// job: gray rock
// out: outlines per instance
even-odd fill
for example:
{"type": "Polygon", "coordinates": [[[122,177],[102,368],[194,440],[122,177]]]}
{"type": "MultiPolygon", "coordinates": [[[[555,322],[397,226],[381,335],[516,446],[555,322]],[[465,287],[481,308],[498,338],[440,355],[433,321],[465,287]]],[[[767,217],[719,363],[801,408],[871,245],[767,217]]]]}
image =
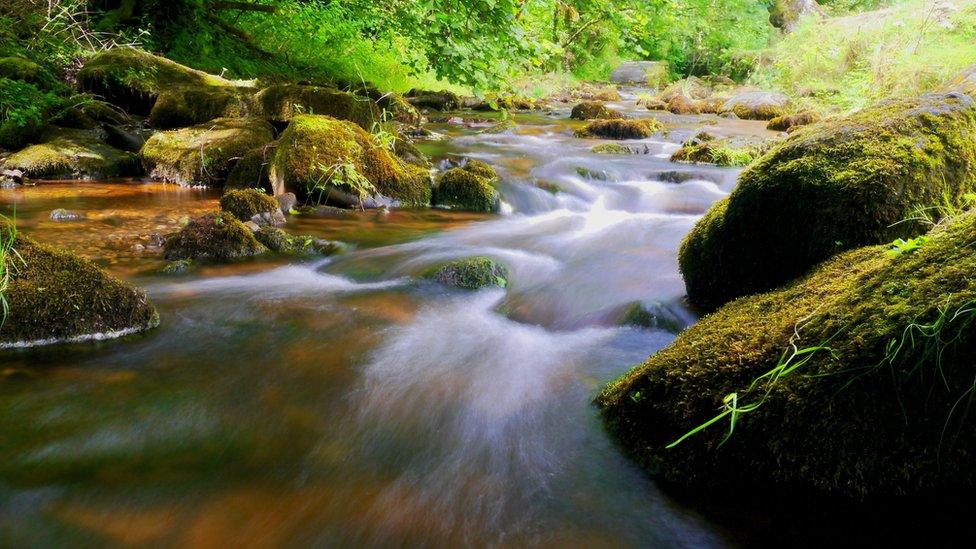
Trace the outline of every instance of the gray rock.
{"type": "Polygon", "coordinates": [[[650,61],[630,61],[622,64],[612,72],[610,79],[613,83],[624,84],[653,85],[658,85],[662,83],[664,78],[667,73],[667,64],[662,62],[650,61]]]}
{"type": "Polygon", "coordinates": [[[264,212],[253,215],[250,221],[261,227],[262,226],[273,226],[277,227],[284,226],[287,222],[280,208],[273,212],[264,212]]]}
{"type": "Polygon", "coordinates": [[[51,220],[61,222],[82,220],[86,218],[85,214],[64,209],[57,209],[51,212],[50,217],[51,220]]]}
{"type": "Polygon", "coordinates": [[[244,223],[245,227],[246,227],[253,232],[257,232],[261,227],[259,224],[253,221],[248,221],[244,223]]]}
{"type": "Polygon", "coordinates": [[[24,171],[17,169],[7,169],[0,172],[0,177],[4,182],[9,181],[10,183],[19,184],[23,183],[24,177],[24,171]]]}
{"type": "Polygon", "coordinates": [[[287,213],[291,211],[296,205],[298,201],[296,195],[290,192],[285,193],[275,197],[279,205],[282,212],[287,213]]]}

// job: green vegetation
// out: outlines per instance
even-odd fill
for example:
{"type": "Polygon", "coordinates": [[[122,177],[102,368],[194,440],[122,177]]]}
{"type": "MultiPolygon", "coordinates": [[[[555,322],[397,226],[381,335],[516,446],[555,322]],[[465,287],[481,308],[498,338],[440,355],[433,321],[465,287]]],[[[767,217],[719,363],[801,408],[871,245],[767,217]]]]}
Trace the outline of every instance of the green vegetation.
{"type": "Polygon", "coordinates": [[[487,257],[478,256],[458,260],[432,269],[425,274],[425,278],[444,284],[468,290],[476,290],[491,287],[507,288],[509,273],[505,266],[487,257]]]}
{"type": "Polygon", "coordinates": [[[0,329],[6,321],[10,308],[7,298],[7,293],[12,276],[12,272],[18,268],[18,263],[22,263],[22,258],[14,247],[17,235],[16,220],[0,215],[0,308],[2,308],[2,315],[0,315],[0,329]]]}
{"type": "Polygon", "coordinates": [[[734,301],[678,336],[675,343],[609,386],[598,399],[610,427],[633,456],[656,474],[683,484],[746,484],[757,482],[812,488],[858,497],[881,494],[912,494],[928,489],[974,485],[976,477],[968,463],[976,441],[963,413],[974,392],[972,358],[976,345],[973,335],[976,255],[972,245],[976,216],[967,213],[930,231],[924,244],[909,253],[890,254],[888,244],[848,251],[816,268],[812,273],[777,290],[734,301]]]}
{"type": "Polygon", "coordinates": [[[305,235],[291,235],[279,228],[267,226],[260,228],[255,234],[255,238],[270,250],[275,253],[300,256],[322,255],[327,256],[342,252],[346,249],[345,245],[339,242],[325,240],[305,235]]]}
{"type": "Polygon", "coordinates": [[[676,162],[709,163],[722,166],[739,167],[747,166],[764,154],[774,145],[774,141],[756,138],[736,137],[738,138],[713,139],[703,140],[698,138],[690,140],[671,156],[671,160],[676,162]]]}
{"type": "Polygon", "coordinates": [[[571,112],[571,118],[579,120],[608,119],[620,119],[624,117],[619,112],[605,106],[603,103],[595,101],[587,101],[574,106],[571,112]]]}

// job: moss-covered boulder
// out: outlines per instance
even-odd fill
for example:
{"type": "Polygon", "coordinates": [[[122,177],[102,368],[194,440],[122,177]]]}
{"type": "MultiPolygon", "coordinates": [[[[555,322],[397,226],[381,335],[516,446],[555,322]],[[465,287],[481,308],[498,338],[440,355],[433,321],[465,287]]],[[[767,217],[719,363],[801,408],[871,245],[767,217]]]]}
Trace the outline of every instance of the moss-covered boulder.
{"type": "Polygon", "coordinates": [[[157,97],[162,90],[180,86],[201,87],[207,86],[232,87],[236,84],[226,79],[187,67],[170,60],[131,47],[117,47],[97,54],[90,58],[78,73],[77,80],[83,90],[99,95],[135,114],[148,115],[157,97]]]}
{"type": "Polygon", "coordinates": [[[407,94],[406,99],[417,108],[441,111],[454,110],[460,108],[462,104],[461,98],[455,93],[448,91],[434,91],[413,89],[407,94]]]}
{"type": "Polygon", "coordinates": [[[272,143],[249,151],[240,159],[236,162],[224,184],[225,189],[242,188],[251,188],[262,189],[272,192],[269,176],[269,167],[277,144],[272,143]]]}
{"type": "Polygon", "coordinates": [[[292,235],[279,228],[267,226],[261,228],[254,233],[256,239],[273,252],[281,254],[300,256],[312,256],[316,255],[329,256],[346,251],[346,245],[340,242],[327,240],[305,235],[292,235]]]}
{"type": "Polygon", "coordinates": [[[686,238],[678,254],[690,301],[705,310],[712,310],[736,297],[774,288],[809,270],[814,265],[843,250],[910,237],[922,230],[916,223],[903,221],[917,216],[917,210],[941,204],[962,205],[965,194],[973,191],[976,175],[976,109],[969,96],[939,94],[910,100],[888,101],[844,118],[833,119],[799,129],[744,171],[732,195],[715,205],[686,238]]]}
{"type": "Polygon", "coordinates": [[[663,125],[655,119],[613,119],[609,120],[595,120],[576,130],[575,133],[576,137],[589,138],[628,139],[643,139],[651,136],[663,129],[663,125]]]}
{"type": "Polygon", "coordinates": [[[425,274],[425,278],[444,284],[468,290],[476,290],[491,287],[507,287],[509,274],[506,267],[488,257],[477,256],[457,260],[432,269],[425,274]]]}
{"type": "Polygon", "coordinates": [[[723,112],[732,112],[741,119],[758,120],[771,120],[785,114],[790,102],[789,98],[785,94],[774,92],[750,91],[740,93],[727,100],[718,111],[723,112]]]}
{"type": "Polygon", "coordinates": [[[497,172],[487,164],[481,161],[471,160],[462,166],[448,170],[440,175],[437,179],[434,191],[434,204],[462,210],[491,213],[499,211],[500,205],[500,196],[494,186],[498,179],[497,172]]]}
{"type": "Polygon", "coordinates": [[[730,167],[742,167],[750,164],[770,149],[776,141],[767,139],[741,136],[719,139],[693,139],[683,144],[682,148],[672,154],[670,160],[674,162],[707,163],[730,167]]]}
{"type": "Polygon", "coordinates": [[[621,113],[607,107],[602,103],[597,101],[585,101],[574,106],[571,112],[570,118],[578,120],[611,119],[622,119],[623,117],[621,113]]]}
{"type": "Polygon", "coordinates": [[[227,86],[179,86],[160,91],[149,115],[149,124],[158,129],[171,129],[201,124],[217,118],[238,118],[248,116],[256,111],[253,101],[252,89],[227,86]]]}
{"type": "MultiPolygon", "coordinates": [[[[6,318],[0,327],[0,347],[46,344],[70,340],[103,339],[154,328],[159,322],[158,314],[144,293],[111,276],[90,261],[70,253],[40,244],[22,234],[17,234],[12,247],[18,253],[6,255],[6,265],[11,277],[5,295],[9,309],[6,318]]],[[[10,234],[10,226],[0,222],[0,229],[5,237],[10,234]]]]}
{"type": "Polygon", "coordinates": [[[811,124],[820,121],[821,116],[814,111],[804,111],[799,113],[788,115],[784,115],[771,119],[767,126],[767,129],[777,131],[789,131],[795,128],[811,124]]]}
{"type": "Polygon", "coordinates": [[[115,148],[97,139],[90,131],[50,127],[41,134],[41,143],[30,146],[7,157],[2,164],[3,169],[13,169],[20,170],[28,177],[38,179],[94,178],[100,179],[138,175],[141,171],[139,160],[136,155],[115,148]]]}
{"type": "Polygon", "coordinates": [[[221,210],[231,213],[241,221],[250,221],[255,215],[280,212],[280,206],[275,198],[258,189],[233,189],[225,192],[220,201],[221,210]]]}
{"type": "Polygon", "coordinates": [[[713,484],[816,489],[858,497],[885,494],[909,494],[944,488],[971,489],[976,481],[972,460],[976,452],[976,430],[966,409],[976,375],[976,333],[971,329],[976,317],[976,216],[969,214],[912,245],[865,247],[843,253],[781,289],[733,301],[686,331],[670,346],[608,386],[598,399],[608,425],[629,453],[654,474],[680,484],[706,486],[713,484]],[[717,416],[719,420],[669,449],[669,445],[717,416]],[[739,410],[730,436],[732,408],[739,410]]]}
{"type": "Polygon", "coordinates": [[[249,257],[264,253],[268,249],[255,239],[254,233],[230,212],[214,212],[192,219],[178,232],[168,236],[164,246],[164,257],[168,260],[194,260],[198,259],[217,260],[231,260],[249,257]]]}
{"type": "Polygon", "coordinates": [[[287,122],[300,115],[326,115],[336,119],[352,121],[367,131],[384,121],[382,109],[369,97],[326,87],[294,84],[282,84],[268,87],[257,93],[254,99],[265,117],[275,123],[287,122]]]}
{"type": "Polygon", "coordinates": [[[177,130],[157,132],[148,139],[140,153],[143,164],[151,177],[159,180],[187,185],[193,184],[214,185],[222,183],[238,160],[250,151],[274,140],[273,128],[261,118],[221,118],[199,125],[177,130]]]}
{"type": "Polygon", "coordinates": [[[321,115],[299,115],[294,117],[280,138],[271,163],[269,175],[276,195],[289,191],[301,196],[328,201],[329,197],[342,194],[356,198],[363,196],[383,196],[407,206],[429,205],[431,193],[430,177],[427,170],[404,161],[396,156],[362,128],[350,122],[321,115]]]}

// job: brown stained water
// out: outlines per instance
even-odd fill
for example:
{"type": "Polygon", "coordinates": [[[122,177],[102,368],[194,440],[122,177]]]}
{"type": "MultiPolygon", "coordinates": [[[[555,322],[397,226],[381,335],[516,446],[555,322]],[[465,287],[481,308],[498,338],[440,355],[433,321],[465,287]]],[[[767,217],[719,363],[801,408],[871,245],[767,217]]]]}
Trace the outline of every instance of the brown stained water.
{"type": "Polygon", "coordinates": [[[137,545],[194,547],[530,545],[696,547],[726,545],[723,531],[664,496],[609,440],[590,401],[600,387],[672,340],[668,332],[617,326],[620,309],[636,301],[658,307],[685,324],[695,319],[681,304],[684,290],[676,265],[676,246],[702,213],[733,186],[737,170],[673,165],[665,159],[680,141],[703,127],[726,133],[762,133],[762,124],[678,117],[671,135],[634,142],[649,154],[609,157],[588,152],[599,141],[575,139],[565,110],[518,117],[522,128],[514,134],[480,135],[473,129],[434,124],[451,140],[424,146],[440,160],[462,155],[488,160],[502,171],[503,215],[485,216],[435,210],[354,213],[344,217],[291,219],[287,230],[350,242],[355,248],[345,256],[315,261],[268,259],[204,268],[179,277],[159,274],[163,260],[137,246],[216,206],[220,192],[133,181],[55,182],[0,192],[3,214],[15,213],[22,232],[89,257],[148,292],[161,314],[161,327],[146,334],[112,341],[5,352],[0,358],[0,546],[94,546],[137,545]],[[507,264],[513,275],[509,289],[462,293],[419,281],[418,275],[439,262],[471,255],[489,255],[507,264]],[[55,222],[48,217],[58,207],[85,213],[83,221],[55,222]]]}

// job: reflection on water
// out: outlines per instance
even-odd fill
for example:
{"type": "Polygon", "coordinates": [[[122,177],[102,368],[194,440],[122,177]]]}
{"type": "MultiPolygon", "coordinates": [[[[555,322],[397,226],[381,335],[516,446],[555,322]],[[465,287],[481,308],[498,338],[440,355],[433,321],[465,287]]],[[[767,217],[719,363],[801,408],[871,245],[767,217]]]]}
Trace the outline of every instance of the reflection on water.
{"type": "MultiPolygon", "coordinates": [[[[340,218],[292,219],[289,230],[352,242],[357,250],[329,260],[296,262],[272,260],[208,267],[190,275],[170,278],[156,274],[160,259],[133,246],[141,237],[174,230],[184,218],[215,207],[217,192],[134,182],[48,184],[0,193],[6,212],[15,201],[22,230],[94,258],[147,289],[162,312],[162,327],[148,334],[113,342],[4,353],[0,402],[0,546],[147,544],[177,546],[433,545],[722,546],[723,533],[664,497],[608,440],[589,401],[600,386],[672,340],[666,332],[617,327],[615,312],[633,302],[662,303],[681,312],[683,289],[675,258],[678,242],[710,204],[730,191],[737,171],[670,164],[665,158],[683,138],[700,128],[705,118],[677,118],[672,134],[631,143],[647,154],[608,156],[589,152],[599,140],[577,140],[563,110],[520,117],[522,130],[492,137],[447,124],[437,127],[454,138],[438,147],[442,158],[464,155],[487,159],[501,171],[507,215],[497,217],[440,211],[361,212],[340,218]],[[491,255],[509,266],[513,281],[508,291],[457,292],[415,279],[432,264],[468,255],[491,255]],[[58,224],[47,217],[57,207],[86,213],[82,221],[58,224]]],[[[714,130],[761,132],[760,123],[722,122],[714,130]]]]}

